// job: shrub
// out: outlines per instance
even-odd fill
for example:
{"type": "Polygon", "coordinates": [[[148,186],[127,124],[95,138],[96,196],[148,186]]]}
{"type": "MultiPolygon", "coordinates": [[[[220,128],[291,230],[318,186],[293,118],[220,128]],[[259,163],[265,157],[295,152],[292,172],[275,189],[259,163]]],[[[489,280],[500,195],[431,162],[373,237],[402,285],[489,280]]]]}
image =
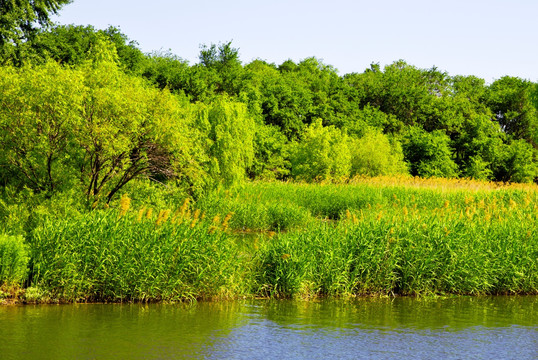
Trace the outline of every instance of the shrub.
{"type": "Polygon", "coordinates": [[[386,135],[380,132],[369,132],[363,137],[352,141],[351,151],[352,155],[351,164],[351,176],[360,175],[376,176],[385,175],[403,174],[407,173],[407,166],[405,162],[401,146],[398,142],[391,143],[386,135]]]}
{"type": "Polygon", "coordinates": [[[302,141],[295,146],[292,150],[290,159],[292,168],[292,175],[295,179],[310,181],[316,179],[325,179],[345,177],[349,176],[349,172],[351,165],[351,158],[348,143],[348,136],[340,130],[332,126],[324,127],[319,119],[306,129],[302,137],[302,141]]]}

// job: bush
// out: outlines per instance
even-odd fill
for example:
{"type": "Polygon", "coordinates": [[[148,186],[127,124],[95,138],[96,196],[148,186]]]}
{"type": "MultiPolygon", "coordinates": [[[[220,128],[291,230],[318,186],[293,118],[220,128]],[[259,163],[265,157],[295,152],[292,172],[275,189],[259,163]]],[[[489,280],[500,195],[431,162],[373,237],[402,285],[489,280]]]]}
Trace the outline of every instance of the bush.
{"type": "Polygon", "coordinates": [[[407,166],[405,162],[401,146],[398,142],[391,143],[386,135],[380,132],[368,132],[365,136],[352,142],[352,147],[351,151],[352,155],[351,164],[351,176],[360,175],[377,176],[384,175],[407,174],[407,166]]]}
{"type": "Polygon", "coordinates": [[[351,157],[348,144],[348,136],[340,130],[332,126],[324,127],[319,119],[307,128],[302,137],[302,141],[298,143],[292,150],[290,159],[292,168],[291,174],[295,179],[310,181],[316,179],[327,179],[345,177],[349,176],[351,164],[351,157]]]}

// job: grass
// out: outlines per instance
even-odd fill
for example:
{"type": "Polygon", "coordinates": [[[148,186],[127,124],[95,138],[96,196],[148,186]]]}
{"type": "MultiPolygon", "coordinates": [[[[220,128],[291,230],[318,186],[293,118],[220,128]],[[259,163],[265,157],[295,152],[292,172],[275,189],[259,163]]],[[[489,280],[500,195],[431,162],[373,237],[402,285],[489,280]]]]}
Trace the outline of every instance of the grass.
{"type": "MultiPolygon", "coordinates": [[[[429,213],[417,212],[405,213],[396,209],[374,212],[350,213],[350,219],[335,225],[326,223],[305,231],[280,235],[265,245],[261,261],[263,270],[258,281],[261,290],[270,296],[299,297],[381,294],[417,295],[432,294],[502,294],[537,293],[538,283],[538,270],[536,263],[538,248],[535,232],[527,227],[530,223],[516,222],[517,215],[508,216],[500,221],[486,223],[470,215],[458,216],[449,210],[429,213]]],[[[538,224],[534,217],[532,230],[538,224]]]]}
{"type": "Polygon", "coordinates": [[[237,248],[232,237],[225,231],[225,224],[217,220],[201,219],[199,212],[192,214],[173,214],[169,211],[154,212],[149,209],[127,214],[122,209],[118,211],[98,211],[62,221],[49,222],[35,232],[32,241],[32,283],[36,288],[46,289],[52,298],[68,301],[142,301],[175,300],[201,298],[223,298],[235,296],[241,293],[235,280],[238,275],[237,248]]]}
{"type": "Polygon", "coordinates": [[[0,235],[0,301],[4,299],[9,299],[18,297],[23,282],[26,278],[27,270],[27,265],[29,260],[28,251],[23,239],[22,236],[12,236],[3,234],[5,235],[0,235]]]}
{"type": "MultiPolygon", "coordinates": [[[[402,178],[358,178],[345,183],[321,184],[254,182],[226,190],[217,190],[194,202],[180,193],[160,201],[159,190],[143,185],[149,201],[139,194],[131,201],[126,195],[107,209],[69,214],[64,210],[57,216],[41,216],[26,236],[25,246],[30,260],[24,280],[27,301],[172,301],[188,299],[216,299],[246,296],[297,297],[381,295],[490,294],[538,294],[538,191],[535,185],[507,185],[461,180],[402,178]]],[[[173,194],[173,189],[167,188],[165,194],[173,194]]]]}

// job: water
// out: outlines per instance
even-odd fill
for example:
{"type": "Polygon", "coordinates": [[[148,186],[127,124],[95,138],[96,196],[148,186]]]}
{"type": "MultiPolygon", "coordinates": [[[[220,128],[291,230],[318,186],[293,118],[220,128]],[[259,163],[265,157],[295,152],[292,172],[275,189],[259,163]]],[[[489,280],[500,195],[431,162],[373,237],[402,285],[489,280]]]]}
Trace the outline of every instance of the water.
{"type": "Polygon", "coordinates": [[[521,297],[463,297],[443,299],[410,299],[412,298],[308,301],[277,301],[261,300],[171,305],[117,305],[95,304],[23,306],[0,307],[0,359],[168,359],[172,358],[215,359],[432,359],[538,359],[538,296],[521,297]]]}

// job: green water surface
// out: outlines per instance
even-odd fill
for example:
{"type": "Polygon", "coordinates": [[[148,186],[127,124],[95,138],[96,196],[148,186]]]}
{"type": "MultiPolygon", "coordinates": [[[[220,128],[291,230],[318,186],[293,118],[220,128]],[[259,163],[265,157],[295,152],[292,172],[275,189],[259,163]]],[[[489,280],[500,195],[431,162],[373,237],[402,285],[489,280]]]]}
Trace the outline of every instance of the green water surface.
{"type": "Polygon", "coordinates": [[[274,359],[509,359],[538,359],[538,296],[519,297],[459,297],[443,299],[386,298],[348,300],[295,301],[285,300],[256,300],[225,302],[207,302],[188,304],[100,304],[0,306],[0,359],[274,359]]]}

